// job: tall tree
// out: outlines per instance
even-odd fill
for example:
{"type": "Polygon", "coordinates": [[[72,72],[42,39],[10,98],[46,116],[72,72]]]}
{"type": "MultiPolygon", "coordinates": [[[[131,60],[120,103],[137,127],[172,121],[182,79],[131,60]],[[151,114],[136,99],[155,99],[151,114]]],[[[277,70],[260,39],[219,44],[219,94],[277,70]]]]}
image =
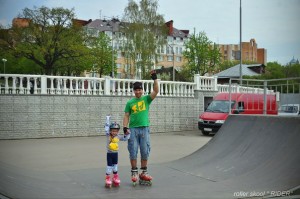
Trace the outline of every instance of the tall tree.
{"type": "Polygon", "coordinates": [[[165,23],[163,16],[157,13],[158,5],[158,0],[141,0],[138,5],[134,0],[129,0],[128,4],[124,11],[123,21],[124,21],[122,30],[125,34],[126,39],[124,44],[124,48],[125,56],[127,60],[127,64],[133,65],[133,71],[136,75],[140,71],[142,78],[149,78],[147,71],[151,70],[157,59],[156,49],[161,46],[163,46],[166,42],[165,38],[167,34],[165,23]]]}
{"type": "Polygon", "coordinates": [[[205,75],[206,73],[210,72],[214,72],[215,68],[220,62],[220,58],[221,54],[217,45],[210,41],[205,32],[201,32],[197,34],[196,34],[194,30],[194,34],[192,34],[189,40],[185,45],[185,49],[186,49],[183,53],[183,54],[187,60],[187,67],[195,74],[205,75]]]}
{"type": "Polygon", "coordinates": [[[25,8],[20,16],[18,17],[26,19],[26,23],[22,25],[17,25],[12,27],[10,34],[12,42],[6,42],[6,47],[9,48],[16,57],[24,57],[31,60],[43,68],[45,74],[51,75],[57,71],[58,63],[68,62],[69,60],[73,60],[73,63],[79,63],[74,59],[82,59],[82,56],[87,55],[87,48],[84,44],[87,38],[85,33],[81,27],[77,27],[73,25],[72,20],[75,16],[73,9],[72,10],[61,8],[50,8],[44,7],[36,8],[36,6],[33,10],[25,8]]]}
{"type": "MultiPolygon", "coordinates": [[[[90,55],[93,67],[99,73],[100,77],[103,75],[109,75],[112,70],[112,62],[113,64],[116,58],[114,55],[112,58],[113,53],[112,50],[113,50],[111,46],[109,45],[111,42],[110,38],[103,32],[100,32],[97,38],[94,39],[92,43],[90,43],[91,51],[90,55]]],[[[116,67],[113,67],[114,71],[114,74],[116,71],[116,67]]]]}

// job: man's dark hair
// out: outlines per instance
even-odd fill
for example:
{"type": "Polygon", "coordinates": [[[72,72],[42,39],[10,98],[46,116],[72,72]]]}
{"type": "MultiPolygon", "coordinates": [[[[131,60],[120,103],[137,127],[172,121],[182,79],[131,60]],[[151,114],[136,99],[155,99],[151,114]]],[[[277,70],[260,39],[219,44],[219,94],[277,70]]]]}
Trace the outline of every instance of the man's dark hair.
{"type": "Polygon", "coordinates": [[[142,82],[135,82],[133,85],[133,90],[142,89],[143,89],[143,85],[142,82]]]}

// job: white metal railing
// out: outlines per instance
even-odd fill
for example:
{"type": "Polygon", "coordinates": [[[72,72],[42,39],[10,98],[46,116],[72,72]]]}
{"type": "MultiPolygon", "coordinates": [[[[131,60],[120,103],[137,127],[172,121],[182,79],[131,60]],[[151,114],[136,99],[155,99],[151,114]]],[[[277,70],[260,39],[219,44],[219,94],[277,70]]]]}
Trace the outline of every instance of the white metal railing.
{"type": "Polygon", "coordinates": [[[161,96],[176,97],[194,97],[195,83],[183,82],[164,81],[161,81],[160,84],[160,94],[161,96]]]}
{"type": "MultiPolygon", "coordinates": [[[[89,77],[58,76],[34,75],[10,74],[0,74],[0,94],[33,94],[56,95],[105,95],[128,96],[134,95],[132,88],[132,84],[137,81],[143,82],[144,93],[150,93],[153,89],[153,80],[120,79],[114,79],[108,76],[103,78],[89,77]]],[[[194,97],[195,83],[191,82],[180,82],[164,81],[158,80],[159,82],[160,91],[159,96],[172,97],[194,97]]]]}
{"type": "MultiPolygon", "coordinates": [[[[54,94],[71,95],[103,95],[104,93],[103,87],[104,83],[104,78],[79,77],[57,76],[47,76],[45,79],[43,75],[40,80],[44,80],[45,82],[41,85],[41,89],[42,91],[46,90],[46,95],[47,94],[56,95],[54,94]],[[43,85],[44,85],[48,86],[44,88],[43,85]]],[[[45,94],[45,93],[41,92],[41,94],[45,94]]]]}
{"type": "MultiPolygon", "coordinates": [[[[264,94],[264,89],[262,88],[252,87],[248,87],[237,85],[231,85],[231,92],[234,93],[251,93],[264,94]]],[[[229,91],[229,85],[218,85],[218,92],[224,93],[228,93],[229,91]]],[[[272,90],[267,90],[267,94],[273,94],[276,93],[272,90]]]]}
{"type": "MultiPolygon", "coordinates": [[[[89,77],[58,76],[34,75],[11,74],[0,74],[0,94],[33,94],[56,95],[104,95],[127,96],[133,96],[132,85],[134,82],[138,81],[142,82],[145,93],[150,93],[153,89],[153,80],[120,79],[115,79],[108,76],[103,78],[89,77]]],[[[217,84],[217,77],[209,77],[196,74],[194,77],[194,82],[182,82],[164,81],[158,80],[160,89],[159,96],[172,97],[194,97],[195,90],[202,91],[229,92],[229,85],[223,85],[217,84]]],[[[264,89],[252,87],[247,87],[236,85],[231,85],[231,92],[254,93],[264,93],[264,89]]],[[[268,93],[273,93],[273,90],[267,90],[268,93]]]]}
{"type": "Polygon", "coordinates": [[[197,73],[194,77],[194,81],[196,85],[196,90],[207,91],[216,91],[218,90],[217,85],[217,77],[215,76],[209,77],[205,76],[201,76],[198,74],[197,73]]]}

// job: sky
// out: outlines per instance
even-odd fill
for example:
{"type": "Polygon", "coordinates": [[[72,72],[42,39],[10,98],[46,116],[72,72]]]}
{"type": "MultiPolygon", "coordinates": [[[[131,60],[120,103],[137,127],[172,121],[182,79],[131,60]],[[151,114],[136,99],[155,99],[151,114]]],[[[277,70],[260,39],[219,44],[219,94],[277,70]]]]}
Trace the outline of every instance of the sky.
{"type": "MultiPolygon", "coordinates": [[[[175,28],[198,33],[204,31],[210,40],[219,44],[239,44],[240,40],[240,1],[242,9],[242,42],[248,42],[254,37],[259,48],[265,48],[267,51],[267,62],[271,62],[276,61],[281,64],[286,65],[293,57],[300,60],[300,0],[201,0],[158,0],[159,7],[157,11],[159,14],[163,15],[166,22],[172,20],[175,28]]],[[[84,20],[117,17],[122,20],[125,7],[128,5],[128,0],[30,0],[0,0],[0,24],[7,26],[11,24],[13,18],[18,16],[24,8],[34,9],[34,6],[38,7],[45,6],[50,8],[54,7],[73,8],[77,18],[84,20]]],[[[135,0],[136,3],[141,0],[135,0]]]]}

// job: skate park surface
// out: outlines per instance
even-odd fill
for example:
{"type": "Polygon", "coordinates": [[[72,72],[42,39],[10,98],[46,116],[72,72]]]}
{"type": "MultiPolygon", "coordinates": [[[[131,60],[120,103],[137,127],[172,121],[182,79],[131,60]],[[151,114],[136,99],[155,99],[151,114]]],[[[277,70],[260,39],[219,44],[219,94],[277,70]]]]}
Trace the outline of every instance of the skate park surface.
{"type": "Polygon", "coordinates": [[[42,198],[207,198],[300,198],[299,188],[300,184],[300,117],[259,116],[230,115],[218,133],[214,136],[202,136],[200,131],[157,134],[151,134],[151,154],[149,162],[149,173],[154,177],[152,186],[144,186],[138,185],[133,188],[130,178],[130,168],[126,143],[120,143],[119,166],[119,173],[121,180],[121,186],[108,189],[104,188],[104,182],[106,161],[104,136],[83,138],[32,139],[28,140],[0,140],[0,198],[42,198]],[[80,161],[76,158],[80,157],[80,161]]]}

